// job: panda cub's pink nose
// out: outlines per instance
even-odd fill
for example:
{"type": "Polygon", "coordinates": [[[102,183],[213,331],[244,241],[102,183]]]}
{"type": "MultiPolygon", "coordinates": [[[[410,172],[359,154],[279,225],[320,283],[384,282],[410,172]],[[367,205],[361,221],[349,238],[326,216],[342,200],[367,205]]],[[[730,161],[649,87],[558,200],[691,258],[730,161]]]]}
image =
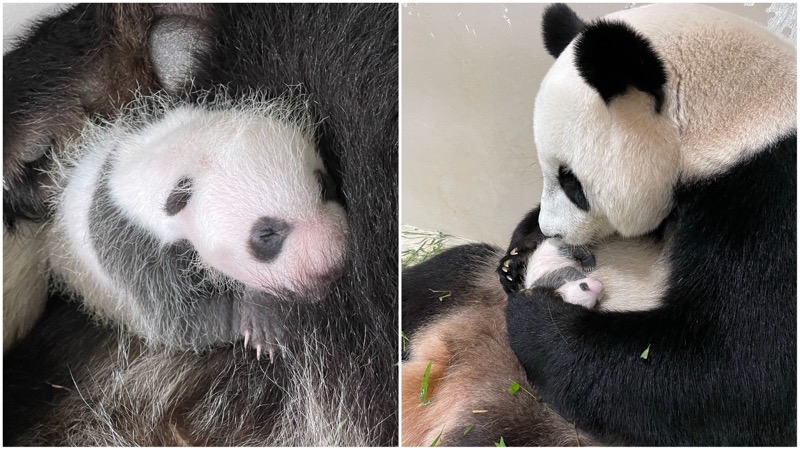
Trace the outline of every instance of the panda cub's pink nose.
{"type": "Polygon", "coordinates": [[[267,262],[277,257],[281,251],[283,243],[291,230],[291,225],[281,220],[267,217],[261,217],[252,228],[250,242],[250,249],[253,256],[258,260],[263,262],[267,262]]]}

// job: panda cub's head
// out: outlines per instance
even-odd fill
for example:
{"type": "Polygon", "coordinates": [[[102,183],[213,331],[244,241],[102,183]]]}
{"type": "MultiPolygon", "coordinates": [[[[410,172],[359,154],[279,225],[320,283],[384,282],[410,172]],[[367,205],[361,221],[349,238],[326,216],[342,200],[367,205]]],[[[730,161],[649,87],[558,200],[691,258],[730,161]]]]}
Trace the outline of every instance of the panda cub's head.
{"type": "Polygon", "coordinates": [[[617,12],[587,24],[565,5],[549,6],[543,18],[543,36],[548,53],[557,58],[541,84],[534,107],[534,135],[544,182],[539,220],[542,231],[549,236],[559,236],[572,245],[591,243],[615,233],[627,238],[642,235],[656,229],[674,207],[673,190],[678,183],[705,179],[724,172],[796,126],[796,59],[794,47],[789,42],[738,16],[699,5],[661,5],[640,7],[617,12]]]}
{"type": "Polygon", "coordinates": [[[113,149],[104,171],[111,203],[164,244],[184,240],[190,243],[200,261],[209,268],[255,289],[299,294],[297,299],[317,297],[320,288],[342,275],[347,227],[344,209],[336,200],[336,187],[317,151],[307,120],[288,117],[279,105],[270,105],[266,111],[211,110],[186,106],[168,112],[163,119],[131,135],[113,149]]]}
{"type": "MultiPolygon", "coordinates": [[[[70,149],[57,169],[61,187],[53,199],[56,213],[50,262],[54,272],[91,307],[105,316],[142,329],[150,327],[152,304],[186,305],[192,302],[216,302],[226,309],[231,302],[218,298],[241,298],[245,291],[260,291],[278,299],[302,302],[317,301],[328,292],[329,285],[342,276],[346,259],[348,228],[344,207],[336,200],[336,187],[317,150],[312,126],[303,106],[288,101],[251,99],[243,101],[218,99],[201,106],[164,104],[164,99],[145,98],[113,123],[87,124],[80,142],[70,149]]],[[[175,306],[174,317],[182,317],[185,306],[175,306]]]]}
{"type": "Polygon", "coordinates": [[[570,246],[566,244],[560,238],[550,238],[543,241],[529,257],[526,264],[526,271],[523,285],[526,290],[535,287],[550,287],[566,302],[592,309],[604,295],[605,287],[601,281],[585,272],[594,270],[595,260],[594,256],[585,246],[570,246]]]}

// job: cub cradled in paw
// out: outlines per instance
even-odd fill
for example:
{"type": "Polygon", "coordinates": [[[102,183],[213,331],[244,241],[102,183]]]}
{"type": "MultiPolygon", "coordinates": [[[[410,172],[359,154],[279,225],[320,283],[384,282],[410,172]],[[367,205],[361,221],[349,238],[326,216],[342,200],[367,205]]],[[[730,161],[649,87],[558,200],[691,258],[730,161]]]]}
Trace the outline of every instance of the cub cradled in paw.
{"type": "MultiPolygon", "coordinates": [[[[594,255],[584,246],[569,246],[560,239],[552,238],[541,243],[527,261],[524,283],[525,290],[537,287],[547,287],[554,288],[556,293],[563,298],[566,302],[590,308],[595,306],[604,293],[604,286],[602,282],[586,273],[594,269],[595,263],[594,255]]],[[[501,266],[501,273],[506,266],[504,262],[501,266]]]]}

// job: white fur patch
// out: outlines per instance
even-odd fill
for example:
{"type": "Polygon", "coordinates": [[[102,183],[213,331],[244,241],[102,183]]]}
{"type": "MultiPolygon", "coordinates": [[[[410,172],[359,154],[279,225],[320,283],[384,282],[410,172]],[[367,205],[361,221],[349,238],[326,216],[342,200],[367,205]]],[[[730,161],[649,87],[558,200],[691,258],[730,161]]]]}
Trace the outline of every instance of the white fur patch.
{"type": "Polygon", "coordinates": [[[63,190],[53,200],[57,212],[50,237],[49,256],[53,271],[102,317],[128,324],[136,323],[142,303],[131,300],[128,286],[117,286],[99,260],[90,235],[90,208],[99,185],[107,181],[112,202],[126,219],[142,228],[164,245],[188,239],[210,276],[226,277],[258,290],[299,292],[310,286],[325,285],[342,273],[345,256],[348,225],[343,207],[337,203],[323,201],[316,171],[326,171],[314,143],[312,126],[299,105],[255,98],[235,102],[217,97],[214,102],[200,106],[160,105],[167,110],[159,117],[148,109],[163,99],[141,98],[114,123],[95,124],[88,122],[79,142],[68,148],[55,171],[63,190]],[[249,248],[253,226],[263,217],[277,218],[292,226],[277,257],[267,262],[259,261],[249,248]],[[179,213],[170,216],[165,209],[167,198],[182,178],[192,179],[191,197],[179,213]]]}
{"type": "Polygon", "coordinates": [[[566,283],[556,290],[566,302],[590,309],[594,307],[602,296],[604,292],[604,284],[591,276],[586,278],[566,283]]]}
{"type": "Polygon", "coordinates": [[[541,243],[529,258],[526,267],[526,272],[524,281],[524,285],[526,289],[531,287],[533,282],[546,274],[561,268],[571,266],[580,269],[580,265],[575,261],[563,256],[560,249],[563,244],[563,240],[556,238],[550,238],[541,243]]]}
{"type": "MultiPolygon", "coordinates": [[[[624,311],[635,311],[655,309],[661,305],[661,299],[666,289],[669,275],[667,256],[664,252],[664,246],[647,239],[630,239],[610,238],[590,248],[596,260],[596,268],[588,275],[602,283],[602,294],[596,307],[601,310],[624,311]]],[[[552,238],[544,241],[529,258],[524,283],[526,288],[531,287],[531,283],[545,274],[567,266],[580,267],[579,262],[563,257],[559,252],[560,240],[552,238]]],[[[574,294],[575,303],[584,306],[581,302],[584,296],[575,292],[567,292],[565,298],[574,294]]],[[[589,299],[583,303],[592,303],[589,299]]]]}
{"type": "Polygon", "coordinates": [[[664,64],[668,76],[662,113],[655,113],[650,95],[633,89],[605,104],[599,94],[582,80],[574,65],[574,45],[570,44],[557,59],[543,81],[537,96],[534,112],[534,134],[544,181],[540,220],[541,229],[548,235],[560,235],[572,245],[596,241],[615,232],[627,237],[639,236],[655,229],[672,208],[672,189],[678,181],[702,179],[724,172],[735,164],[760,151],[774,140],[796,129],[796,50],[789,41],[743,18],[705,6],[658,4],[616,12],[606,18],[625,22],[649,39],[664,64]],[[588,213],[574,206],[561,191],[557,178],[559,165],[567,166],[578,178],[591,207],[588,213]]]}

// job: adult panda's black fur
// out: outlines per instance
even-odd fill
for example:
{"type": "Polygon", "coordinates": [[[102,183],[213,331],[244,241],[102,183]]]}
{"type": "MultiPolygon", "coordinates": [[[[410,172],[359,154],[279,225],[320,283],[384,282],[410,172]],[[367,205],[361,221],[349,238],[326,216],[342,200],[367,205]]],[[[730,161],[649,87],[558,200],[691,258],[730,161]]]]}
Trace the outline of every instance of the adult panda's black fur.
{"type": "MultiPolygon", "coordinates": [[[[171,36],[173,23],[188,23],[198,51],[192,61],[182,63],[193,78],[194,90],[226,86],[228,95],[236,99],[255,90],[275,98],[294,88],[309,99],[313,118],[320,121],[318,147],[334,173],[347,209],[350,238],[346,273],[325,301],[287,310],[289,358],[270,364],[235,346],[198,353],[177,352],[145,345],[139,339],[99,325],[72,305],[54,297],[34,331],[4,356],[4,423],[6,444],[130,445],[210,444],[221,445],[391,445],[397,441],[396,297],[397,91],[397,9],[395,5],[214,5],[208,8],[120,6],[137,17],[144,40],[132,39],[144,50],[146,68],[165,60],[152,52],[153,36],[171,36]]],[[[64,64],[55,70],[57,83],[85,83],[82,73],[70,71],[75,61],[64,63],[62,46],[48,41],[38,43],[40,55],[28,62],[27,70],[55,61],[64,64]]],[[[53,24],[68,28],[95,27],[97,5],[80,5],[41,25],[32,36],[53,24]]],[[[191,91],[184,95],[181,78],[163,78],[158,70],[142,78],[130,72],[130,80],[193,101],[191,91]]],[[[79,55],[94,55],[111,42],[76,32],[76,62],[89,63],[79,55]]],[[[7,190],[22,202],[36,202],[38,184],[23,178],[7,190]]],[[[43,219],[49,211],[28,208],[25,216],[4,208],[5,220],[43,219]]],[[[59,87],[45,90],[45,99],[31,108],[36,115],[45,116],[59,87]]],[[[102,108],[84,105],[76,123],[93,114],[114,110],[111,93],[102,108]]],[[[31,131],[26,122],[4,114],[4,123],[12,123],[21,134],[31,131]]],[[[50,126],[45,131],[60,140],[72,136],[50,126]]],[[[15,53],[24,59],[27,42],[39,42],[30,37],[15,53]]],[[[129,59],[112,60],[122,68],[129,59]]],[[[67,100],[75,102],[75,94],[68,91],[67,100]]],[[[112,23],[100,20],[100,28],[112,23]]],[[[5,89],[15,89],[7,80],[5,89]]]]}
{"type": "MultiPolygon", "coordinates": [[[[576,16],[563,6],[550,9],[550,20],[572,21],[573,41],[547,47],[559,58],[540,89],[534,119],[538,150],[546,181],[542,207],[523,224],[539,235],[560,235],[573,245],[596,241],[613,232],[636,237],[657,228],[663,231],[669,277],[658,307],[641,312],[608,312],[587,310],[564,302],[546,290],[534,289],[533,297],[511,292],[506,312],[510,344],[538,393],[562,415],[608,444],[664,445],[796,445],[796,72],[793,46],[753,24],[708,8],[664,5],[622,12],[594,24],[575,24],[576,16]],[[598,123],[578,124],[564,115],[579,116],[596,107],[598,123]],[[708,44],[705,48],[689,49],[687,42],[708,44]],[[577,87],[572,96],[561,89],[566,85],[577,87]],[[564,141],[564,129],[579,137],[564,141]],[[605,160],[602,175],[595,165],[605,160]]],[[[509,251],[520,244],[512,240],[509,251]]]]}

